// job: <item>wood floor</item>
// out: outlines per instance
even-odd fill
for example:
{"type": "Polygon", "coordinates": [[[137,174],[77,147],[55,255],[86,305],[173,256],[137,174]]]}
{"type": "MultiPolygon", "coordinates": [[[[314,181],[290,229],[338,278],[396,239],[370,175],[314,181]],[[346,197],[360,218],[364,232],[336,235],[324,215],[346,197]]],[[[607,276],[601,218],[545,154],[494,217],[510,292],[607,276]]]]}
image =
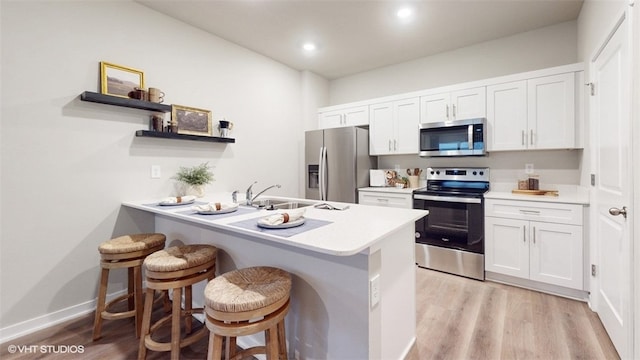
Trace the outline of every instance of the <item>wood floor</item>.
{"type": "MultiPolygon", "coordinates": [[[[424,269],[417,269],[417,342],[405,360],[444,359],[619,359],[596,314],[591,311],[585,303],[491,282],[482,282],[424,269]]],[[[136,359],[138,342],[134,335],[133,323],[130,319],[104,322],[102,339],[92,342],[93,313],[83,317],[8,342],[0,346],[0,359],[136,359]],[[59,352],[66,349],[60,345],[83,346],[83,352],[75,354],[59,352]],[[22,353],[9,354],[9,345],[23,346],[22,353]],[[51,345],[44,354],[41,350],[43,346],[51,345]]],[[[206,338],[182,350],[181,359],[206,359],[207,342],[206,338]]],[[[168,354],[149,351],[147,359],[168,359],[168,354]]],[[[154,314],[155,318],[162,316],[162,310],[158,309],[154,314]]],[[[158,334],[162,338],[168,335],[168,331],[158,334]]]]}

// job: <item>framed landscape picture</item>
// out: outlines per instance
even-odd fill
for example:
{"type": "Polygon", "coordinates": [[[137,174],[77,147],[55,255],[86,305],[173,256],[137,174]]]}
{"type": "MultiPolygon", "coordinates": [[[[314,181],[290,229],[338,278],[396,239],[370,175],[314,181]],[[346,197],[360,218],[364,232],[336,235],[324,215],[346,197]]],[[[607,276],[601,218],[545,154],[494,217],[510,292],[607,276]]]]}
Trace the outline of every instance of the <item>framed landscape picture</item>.
{"type": "Polygon", "coordinates": [[[143,71],[107,62],[100,62],[101,92],[103,94],[127,98],[129,93],[136,88],[144,89],[144,75],[143,71]]]}
{"type": "Polygon", "coordinates": [[[206,136],[211,136],[212,132],[212,112],[208,110],[178,105],[172,105],[172,121],[178,124],[178,134],[186,134],[206,136]]]}

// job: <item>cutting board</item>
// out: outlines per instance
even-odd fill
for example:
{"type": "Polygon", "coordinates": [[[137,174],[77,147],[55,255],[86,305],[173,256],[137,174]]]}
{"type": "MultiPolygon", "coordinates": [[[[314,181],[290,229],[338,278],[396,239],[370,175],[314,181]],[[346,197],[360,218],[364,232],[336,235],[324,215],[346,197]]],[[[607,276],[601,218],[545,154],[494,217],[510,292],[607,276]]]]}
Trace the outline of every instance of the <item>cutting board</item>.
{"type": "Polygon", "coordinates": [[[540,195],[557,196],[559,195],[557,190],[521,190],[516,189],[512,190],[513,195],[514,194],[536,195],[540,195]]]}

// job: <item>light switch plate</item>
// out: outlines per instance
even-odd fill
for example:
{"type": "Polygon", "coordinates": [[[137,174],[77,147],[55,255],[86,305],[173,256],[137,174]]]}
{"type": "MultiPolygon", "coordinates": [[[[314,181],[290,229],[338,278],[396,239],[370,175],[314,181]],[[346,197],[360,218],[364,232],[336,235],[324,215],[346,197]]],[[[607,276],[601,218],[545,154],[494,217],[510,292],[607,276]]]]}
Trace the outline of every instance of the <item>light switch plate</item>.
{"type": "Polygon", "coordinates": [[[376,306],[379,302],[380,300],[380,275],[378,274],[371,278],[370,281],[370,307],[372,308],[376,306]]]}
{"type": "Polygon", "coordinates": [[[161,178],[161,167],[158,165],[152,165],[151,168],[151,178],[156,179],[161,178]]]}

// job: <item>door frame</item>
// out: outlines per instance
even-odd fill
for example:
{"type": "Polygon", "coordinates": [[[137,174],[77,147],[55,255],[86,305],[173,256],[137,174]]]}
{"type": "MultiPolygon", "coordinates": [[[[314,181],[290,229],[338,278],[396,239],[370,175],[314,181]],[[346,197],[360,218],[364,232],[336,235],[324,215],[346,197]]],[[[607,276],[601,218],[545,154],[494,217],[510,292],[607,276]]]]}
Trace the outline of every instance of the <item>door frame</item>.
{"type": "MultiPolygon", "coordinates": [[[[623,21],[627,21],[625,26],[628,33],[629,60],[628,64],[631,77],[630,83],[631,99],[629,104],[631,133],[632,139],[640,139],[640,76],[640,69],[634,65],[640,61],[640,35],[636,34],[640,27],[634,20],[640,18],[640,6],[634,6],[634,0],[630,0],[628,5],[616,16],[607,33],[589,58],[588,67],[589,71],[588,78],[592,81],[593,62],[600,54],[623,21]]],[[[636,264],[640,257],[640,237],[636,236],[634,229],[640,229],[640,211],[633,211],[640,208],[640,166],[635,166],[631,172],[632,179],[630,189],[631,193],[631,220],[629,224],[630,246],[631,250],[629,287],[631,287],[630,312],[629,316],[631,336],[631,351],[633,359],[640,357],[640,347],[634,344],[640,344],[640,264],[636,264]]],[[[589,307],[596,312],[599,306],[596,294],[599,290],[599,277],[590,277],[589,284],[590,295],[589,300],[589,307]]],[[[591,144],[595,144],[594,123],[594,118],[590,104],[591,98],[587,93],[585,97],[590,100],[586,103],[590,131],[589,138],[591,144]]],[[[640,159],[640,141],[630,141],[631,147],[629,163],[633,164],[640,159]]],[[[590,264],[598,264],[598,256],[595,235],[590,238],[590,264]]],[[[595,173],[596,153],[592,146],[589,157],[591,173],[595,173]]],[[[596,219],[598,206],[592,203],[590,207],[590,219],[596,219]]],[[[590,225],[590,234],[597,234],[596,224],[593,220],[590,225]]],[[[597,200],[593,185],[590,189],[591,198],[597,200]]]]}

